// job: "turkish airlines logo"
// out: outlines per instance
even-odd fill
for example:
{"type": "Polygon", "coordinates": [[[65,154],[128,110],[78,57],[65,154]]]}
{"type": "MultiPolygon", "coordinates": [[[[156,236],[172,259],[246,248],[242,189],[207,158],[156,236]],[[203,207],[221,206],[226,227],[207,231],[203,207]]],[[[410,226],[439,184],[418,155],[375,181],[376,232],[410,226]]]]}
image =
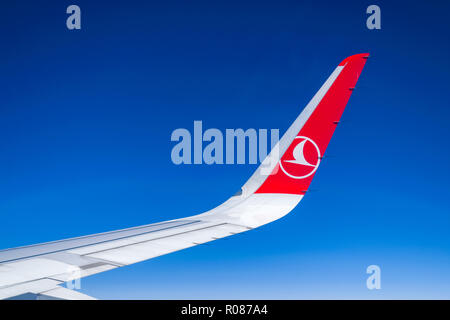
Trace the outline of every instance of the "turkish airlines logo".
{"type": "Polygon", "coordinates": [[[308,177],[314,173],[317,169],[319,165],[321,156],[320,151],[316,143],[311,139],[307,137],[301,136],[297,136],[294,140],[293,144],[287,151],[292,154],[286,153],[288,159],[286,160],[281,159],[279,163],[280,167],[285,174],[290,177],[296,179],[303,179],[308,177]],[[292,149],[294,145],[295,147],[292,149]]]}

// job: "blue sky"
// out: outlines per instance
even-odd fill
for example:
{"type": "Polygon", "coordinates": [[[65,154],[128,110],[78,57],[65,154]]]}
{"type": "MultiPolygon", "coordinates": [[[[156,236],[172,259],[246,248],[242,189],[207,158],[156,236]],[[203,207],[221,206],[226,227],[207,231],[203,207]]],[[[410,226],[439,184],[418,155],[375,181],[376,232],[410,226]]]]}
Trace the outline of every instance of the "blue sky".
{"type": "Polygon", "coordinates": [[[348,55],[363,52],[372,53],[342,119],[308,193],[298,207],[282,220],[243,234],[83,279],[83,292],[98,298],[179,299],[214,298],[287,298],[450,298],[450,247],[449,148],[449,50],[448,3],[413,1],[376,1],[381,8],[382,30],[370,31],[365,26],[367,6],[375,3],[362,1],[215,2],[165,2],[164,7],[147,1],[18,1],[2,5],[0,16],[2,26],[0,132],[0,248],[7,248],[140,225],[199,213],[220,204],[236,191],[254,171],[257,165],[174,165],[170,159],[172,131],[177,128],[192,129],[194,120],[202,120],[204,128],[279,128],[282,134],[340,61],[348,55]],[[75,3],[82,8],[82,30],[66,30],[66,6],[75,3]],[[373,263],[382,267],[381,290],[367,290],[365,269],[373,263]]]}

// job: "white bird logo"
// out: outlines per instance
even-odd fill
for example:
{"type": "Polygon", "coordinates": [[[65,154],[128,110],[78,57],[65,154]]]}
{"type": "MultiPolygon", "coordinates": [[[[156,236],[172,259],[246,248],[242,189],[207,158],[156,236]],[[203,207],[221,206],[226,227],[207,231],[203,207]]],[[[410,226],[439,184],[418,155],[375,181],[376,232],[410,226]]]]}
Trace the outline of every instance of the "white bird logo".
{"type": "Polygon", "coordinates": [[[303,140],[305,141],[300,142],[294,149],[292,153],[294,158],[294,160],[284,160],[284,162],[286,162],[303,165],[314,167],[316,166],[312,164],[311,164],[305,159],[304,152],[304,147],[307,140],[303,140]]]}
{"type": "MultiPolygon", "coordinates": [[[[296,179],[302,179],[308,177],[314,173],[317,169],[319,165],[321,157],[320,150],[316,143],[311,139],[307,137],[302,136],[298,136],[294,139],[304,139],[296,145],[292,152],[293,160],[283,160],[279,162],[280,167],[285,174],[290,177],[296,179]],[[284,162],[301,165],[305,166],[312,167],[312,168],[308,173],[300,175],[289,173],[283,166],[282,162],[284,162]],[[308,162],[305,158],[304,149],[307,141],[309,141],[314,147],[316,151],[318,160],[316,164],[312,164],[308,162]]],[[[293,170],[292,166],[291,168],[286,169],[293,170]]]]}

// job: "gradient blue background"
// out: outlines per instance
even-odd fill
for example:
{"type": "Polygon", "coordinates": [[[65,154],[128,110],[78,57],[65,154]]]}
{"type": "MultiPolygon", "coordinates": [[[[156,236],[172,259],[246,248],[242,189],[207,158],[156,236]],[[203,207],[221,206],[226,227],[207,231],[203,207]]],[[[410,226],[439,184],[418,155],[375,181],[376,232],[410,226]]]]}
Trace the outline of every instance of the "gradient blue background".
{"type": "Polygon", "coordinates": [[[81,291],[98,298],[179,299],[214,298],[234,299],[247,298],[450,298],[449,95],[449,3],[414,1],[347,1],[229,2],[168,2],[163,6],[144,1],[76,1],[17,1],[1,5],[0,96],[0,249],[129,227],[196,214],[216,206],[236,191],[254,171],[257,165],[174,165],[170,160],[171,132],[178,127],[192,129],[194,120],[202,120],[205,128],[279,128],[282,134],[336,66],[347,55],[370,51],[370,57],[322,164],[306,197],[292,213],[276,222],[250,232],[83,279],[81,291]],[[82,9],[82,31],[66,30],[66,6],[75,3],[82,9]],[[366,6],[375,3],[382,8],[382,30],[371,31],[366,28],[366,6]],[[365,269],[373,263],[382,269],[381,290],[367,290],[365,269]]]}

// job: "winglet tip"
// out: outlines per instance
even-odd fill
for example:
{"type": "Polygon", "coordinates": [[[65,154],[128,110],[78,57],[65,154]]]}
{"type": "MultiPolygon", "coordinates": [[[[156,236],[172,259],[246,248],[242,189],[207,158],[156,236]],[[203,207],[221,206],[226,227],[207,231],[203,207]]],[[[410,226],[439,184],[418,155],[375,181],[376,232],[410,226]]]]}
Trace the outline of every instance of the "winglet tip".
{"type": "Polygon", "coordinates": [[[367,59],[371,56],[370,55],[369,53],[362,53],[358,54],[352,55],[344,59],[339,65],[339,66],[343,66],[347,64],[350,61],[358,59],[367,59]]]}

